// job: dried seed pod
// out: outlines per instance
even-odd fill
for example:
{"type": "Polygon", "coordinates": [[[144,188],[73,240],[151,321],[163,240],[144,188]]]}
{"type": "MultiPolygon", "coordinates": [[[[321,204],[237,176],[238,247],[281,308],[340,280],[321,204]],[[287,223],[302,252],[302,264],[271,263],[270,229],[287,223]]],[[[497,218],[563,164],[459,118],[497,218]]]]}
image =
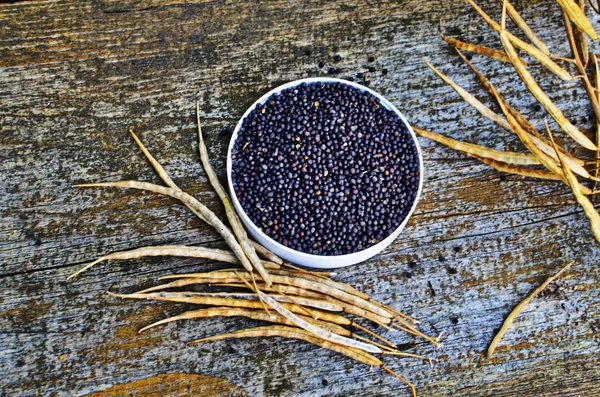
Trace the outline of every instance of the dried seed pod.
{"type": "MultiPolygon", "coordinates": [[[[577,201],[583,209],[585,214],[589,221],[591,230],[596,240],[600,243],[600,215],[591,201],[585,196],[575,175],[571,171],[568,166],[563,160],[562,156],[557,149],[558,156],[561,162],[561,165],[568,184],[571,188],[574,195],[577,201]]],[[[548,127],[548,132],[552,141],[554,146],[556,147],[550,131],[548,127]]]]}
{"type": "Polygon", "coordinates": [[[196,109],[198,136],[198,148],[203,168],[213,188],[219,197],[225,209],[225,212],[235,236],[245,255],[267,285],[270,286],[271,282],[269,275],[262,265],[254,247],[250,243],[246,232],[234,208],[229,196],[220,182],[211,164],[206,147],[204,143],[200,120],[199,104],[197,101],[196,109]]]}
{"type": "MultiPolygon", "coordinates": [[[[255,310],[243,308],[219,307],[212,307],[188,311],[175,316],[169,317],[146,326],[139,330],[140,333],[154,327],[176,321],[200,318],[219,317],[245,317],[255,320],[276,323],[291,326],[296,326],[284,317],[277,313],[269,314],[262,310],[255,310]]],[[[352,336],[352,332],[336,324],[318,320],[317,322],[310,317],[299,314],[300,317],[309,322],[314,322],[318,325],[340,335],[349,337],[352,336]]]]}
{"type": "Polygon", "coordinates": [[[299,327],[314,334],[319,337],[328,341],[349,347],[351,347],[371,353],[379,353],[383,352],[380,348],[372,344],[358,341],[339,335],[333,333],[305,320],[293,313],[268,295],[258,290],[256,292],[268,305],[274,309],[280,314],[299,327]]]}
{"type": "MultiPolygon", "coordinates": [[[[569,73],[558,65],[547,55],[536,47],[527,43],[508,32],[506,32],[507,39],[517,48],[534,58],[550,71],[562,79],[568,81],[572,80],[574,78],[569,73]]],[[[483,18],[494,31],[498,33],[502,30],[501,26],[487,15],[473,0],[467,0],[471,5],[483,18]]]]}
{"type": "MultiPolygon", "coordinates": [[[[327,301],[322,299],[312,299],[290,294],[285,296],[281,295],[271,295],[272,298],[280,302],[289,302],[289,296],[296,302],[303,306],[311,307],[326,311],[339,312],[343,311],[343,308],[339,305],[327,301]]],[[[185,291],[181,291],[177,293],[198,296],[227,298],[251,300],[258,300],[258,296],[254,293],[232,292],[205,292],[185,291]]]]}
{"type": "Polygon", "coordinates": [[[399,379],[410,387],[414,397],[416,397],[416,389],[411,383],[384,365],[378,358],[359,349],[344,346],[314,337],[311,333],[300,329],[282,326],[267,326],[241,330],[229,334],[219,335],[191,341],[190,343],[198,343],[213,340],[232,338],[263,337],[274,336],[278,336],[287,338],[300,339],[326,349],[340,353],[350,358],[371,366],[377,366],[382,368],[399,379]]]}
{"type": "Polygon", "coordinates": [[[528,153],[520,153],[516,152],[500,151],[469,143],[458,141],[433,132],[422,129],[414,126],[413,129],[417,134],[469,155],[492,160],[497,162],[501,162],[513,165],[539,165],[540,163],[536,157],[528,153]]]}
{"type": "MultiPolygon", "coordinates": [[[[260,301],[256,300],[213,296],[205,296],[192,294],[184,292],[137,293],[127,294],[117,294],[109,292],[109,295],[121,298],[154,300],[161,301],[167,301],[203,305],[222,306],[253,309],[262,309],[263,307],[260,301]]],[[[295,304],[285,303],[280,303],[284,308],[294,313],[305,315],[307,311],[311,317],[316,318],[341,325],[351,325],[351,321],[341,315],[320,310],[303,307],[302,308],[295,304]]],[[[275,299],[269,298],[274,301],[275,299]]]]}
{"type": "Polygon", "coordinates": [[[513,21],[531,42],[546,55],[551,55],[550,51],[543,41],[535,34],[526,22],[521,16],[518,12],[509,1],[500,0],[501,3],[506,4],[506,9],[508,14],[513,21]]]}
{"type": "Polygon", "coordinates": [[[485,158],[474,155],[470,155],[473,157],[484,163],[489,165],[499,171],[529,177],[540,179],[551,180],[561,180],[561,178],[551,172],[545,170],[541,170],[518,166],[494,160],[489,158],[485,158]]]}
{"type": "Polygon", "coordinates": [[[598,150],[597,146],[568,120],[559,109],[538,85],[533,77],[521,62],[517,55],[513,46],[507,36],[506,32],[502,31],[500,34],[501,41],[517,73],[528,89],[534,96],[544,107],[565,132],[581,145],[590,150],[598,150]]]}
{"type": "Polygon", "coordinates": [[[509,130],[508,122],[500,116],[495,113],[487,107],[476,98],[464,89],[455,83],[449,78],[442,73],[424,58],[421,59],[426,63],[426,65],[430,68],[443,80],[454,89],[461,98],[470,105],[474,108],[485,117],[500,125],[502,125],[509,130]]]}
{"type": "MultiPolygon", "coordinates": [[[[518,110],[513,107],[501,96],[492,83],[488,81],[486,77],[459,51],[456,51],[475,74],[486,89],[497,102],[501,101],[506,108],[517,121],[522,128],[529,134],[532,141],[538,147],[546,154],[553,158],[558,162],[555,152],[549,140],[542,135],[518,110]]],[[[584,167],[585,163],[584,161],[559,148],[563,156],[573,171],[579,175],[588,178],[590,175],[584,167]]],[[[509,131],[514,132],[511,127],[509,131]]]]}
{"type": "MultiPolygon", "coordinates": [[[[579,30],[575,29],[574,33],[567,15],[563,10],[563,18],[569,44],[572,52],[575,59],[577,68],[583,80],[584,86],[596,118],[600,120],[600,104],[597,98],[597,95],[593,87],[587,74],[586,67],[587,61],[583,60],[581,51],[579,48],[580,44],[578,43],[576,34],[579,30]]],[[[587,56],[587,47],[584,52],[587,56]]],[[[583,39],[585,43],[585,38],[583,38],[583,39]]]]}
{"type": "MultiPolygon", "coordinates": [[[[596,161],[594,175],[597,179],[599,174],[600,168],[599,169],[600,164],[600,118],[597,117],[595,122],[596,134],[596,144],[599,148],[595,154],[595,159],[596,161]]],[[[600,69],[598,64],[598,60],[595,54],[592,52],[592,57],[594,72],[594,85],[597,99],[600,103],[600,69]]],[[[594,191],[596,188],[598,183],[594,183],[594,191]]]]}
{"type": "MultiPolygon", "coordinates": [[[[388,318],[394,317],[389,312],[370,302],[344,291],[294,275],[274,275],[270,277],[276,284],[285,284],[316,291],[340,300],[346,302],[354,304],[359,307],[378,315],[388,318]]],[[[187,278],[199,278],[204,279],[208,278],[217,281],[221,279],[233,279],[238,276],[229,272],[212,272],[210,273],[195,273],[179,275],[174,275],[162,277],[160,279],[187,278]]],[[[250,281],[250,277],[248,273],[244,272],[237,273],[246,281],[250,281]]]]}
{"type": "Polygon", "coordinates": [[[441,38],[456,48],[462,50],[477,53],[491,58],[499,61],[504,62],[510,63],[510,59],[508,57],[504,52],[494,49],[487,47],[465,42],[440,34],[441,38]]]}
{"type": "MultiPolygon", "coordinates": [[[[289,285],[276,283],[277,288],[288,294],[292,294],[295,296],[311,297],[325,300],[333,304],[338,305],[342,308],[344,312],[369,320],[391,331],[389,325],[393,319],[381,316],[359,307],[355,304],[351,302],[346,302],[332,297],[325,293],[321,293],[289,285]]],[[[240,284],[228,283],[226,284],[212,284],[232,287],[244,287],[240,284]]],[[[266,286],[260,285],[260,288],[264,291],[278,292],[276,290],[267,288],[266,286]]],[[[203,280],[203,283],[210,283],[210,280],[196,279],[187,279],[189,280],[186,284],[195,282],[193,280],[203,280]]],[[[158,286],[162,288],[171,288],[170,283],[163,286],[158,286]]],[[[417,321],[409,317],[408,319],[416,323],[417,321]]],[[[385,307],[384,309],[393,312],[390,308],[385,307]]],[[[182,286],[180,282],[177,286],[182,286]]],[[[375,303],[373,300],[371,303],[375,303]]]]}
{"type": "Polygon", "coordinates": [[[283,264],[283,260],[276,255],[265,247],[256,242],[250,239],[249,243],[253,246],[257,253],[261,255],[268,260],[279,265],[283,264]]]}
{"type": "Polygon", "coordinates": [[[69,279],[88,269],[98,263],[109,260],[126,260],[152,256],[171,256],[188,257],[209,259],[234,264],[241,264],[236,256],[229,252],[224,250],[202,247],[192,247],[186,246],[172,245],[170,246],[164,246],[144,247],[132,250],[117,252],[103,256],[88,264],[68,277],[69,279]]]}
{"type": "Polygon", "coordinates": [[[240,261],[245,269],[251,272],[253,268],[237,240],[229,228],[209,209],[192,196],[178,189],[170,187],[166,187],[146,182],[132,181],[118,181],[116,182],[96,183],[75,185],[75,187],[107,187],[130,188],[149,191],[175,198],[179,200],[191,209],[200,214],[202,218],[208,222],[222,237],[240,261]]]}
{"type": "Polygon", "coordinates": [[[553,281],[561,275],[571,266],[573,262],[570,262],[557,273],[553,276],[549,277],[539,286],[535,289],[522,301],[518,304],[508,316],[505,320],[500,330],[496,335],[490,345],[487,351],[487,358],[491,357],[501,339],[508,329],[514,320],[518,315],[529,303],[536,296],[544,289],[553,281]]]}
{"type": "Polygon", "coordinates": [[[588,20],[583,11],[575,1],[571,0],[556,0],[562,9],[568,16],[569,18],[575,25],[592,39],[594,40],[598,40],[598,36],[594,28],[589,20],[588,20]]]}

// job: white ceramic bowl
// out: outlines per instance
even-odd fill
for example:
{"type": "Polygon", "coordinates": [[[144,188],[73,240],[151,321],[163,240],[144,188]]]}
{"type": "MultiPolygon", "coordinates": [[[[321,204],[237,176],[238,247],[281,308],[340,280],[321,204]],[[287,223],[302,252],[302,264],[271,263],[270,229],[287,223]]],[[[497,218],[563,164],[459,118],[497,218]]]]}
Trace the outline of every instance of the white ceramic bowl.
{"type": "Polygon", "coordinates": [[[233,204],[244,225],[254,239],[285,260],[290,262],[308,267],[319,268],[338,268],[358,263],[368,259],[382,251],[395,240],[405,226],[414,210],[421,194],[423,177],[423,167],[422,152],[415,134],[405,117],[385,98],[367,87],[346,80],[331,78],[307,78],[289,82],[270,91],[257,100],[244,114],[238,122],[233,133],[228,150],[227,161],[227,176],[233,204]],[[232,181],[232,163],[231,154],[240,129],[247,115],[259,104],[263,104],[272,95],[288,88],[296,86],[302,83],[314,83],[321,82],[330,83],[335,82],[347,84],[362,91],[366,91],[378,98],[383,106],[397,114],[406,126],[412,137],[418,153],[419,161],[419,184],[416,196],[411,208],[405,219],[395,231],[382,241],[370,247],[360,251],[344,255],[326,256],[310,254],[294,250],[276,241],[261,231],[250,219],[243,209],[237,198],[232,181]]]}

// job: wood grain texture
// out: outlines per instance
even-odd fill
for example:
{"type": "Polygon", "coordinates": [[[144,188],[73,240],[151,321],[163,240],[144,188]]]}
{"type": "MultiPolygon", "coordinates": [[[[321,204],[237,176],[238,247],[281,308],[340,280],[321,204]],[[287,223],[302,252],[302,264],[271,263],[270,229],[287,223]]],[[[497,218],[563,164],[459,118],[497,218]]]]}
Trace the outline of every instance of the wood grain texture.
{"type": "MultiPolygon", "coordinates": [[[[132,291],[170,273],[213,268],[216,264],[194,259],[161,258],[101,264],[68,283],[64,278],[84,263],[109,252],[157,244],[188,244],[224,247],[215,233],[172,200],[141,192],[71,188],[74,183],[128,179],[158,181],[126,132],[131,125],[178,183],[223,216],[217,200],[198,164],[193,103],[200,100],[207,143],[217,173],[224,178],[224,161],[229,135],[241,114],[259,96],[285,81],[327,74],[329,67],[342,68],[338,77],[347,78],[366,72],[373,88],[390,98],[412,123],[457,138],[494,147],[522,150],[516,138],[481,119],[419,60],[423,56],[481,99],[486,95],[449,46],[438,37],[440,17],[445,34],[498,47],[498,40],[463,1],[279,1],[88,0],[84,1],[34,1],[0,4],[0,380],[1,396],[82,396],[166,374],[185,374],[224,379],[255,396],[358,396],[407,395],[407,388],[388,374],[302,342],[274,338],[224,341],[188,346],[185,341],[253,325],[251,321],[233,318],[174,323],[137,335],[137,329],[166,316],[184,311],[187,305],[125,301],[106,296],[105,290],[132,291]]],[[[338,271],[337,278],[422,321],[426,333],[444,333],[444,346],[439,349],[397,334],[386,334],[409,352],[430,355],[437,360],[435,367],[410,359],[385,359],[389,366],[415,383],[421,396],[597,396],[600,392],[600,248],[594,242],[585,217],[564,185],[499,174],[488,167],[426,140],[421,140],[426,170],[422,200],[404,232],[388,249],[368,262],[338,271]],[[568,260],[576,261],[572,269],[521,314],[490,361],[483,355],[496,330],[517,302],[568,260]]],[[[593,120],[580,81],[559,82],[541,68],[533,69],[541,84],[576,126],[591,130],[593,120]]],[[[553,52],[568,55],[557,4],[543,0],[515,2],[532,26],[553,52]]],[[[539,127],[547,117],[506,66],[475,55],[473,61],[539,127]]],[[[497,19],[501,8],[496,0],[485,0],[481,6],[497,19]]],[[[225,388],[214,395],[230,396],[225,388]]]]}

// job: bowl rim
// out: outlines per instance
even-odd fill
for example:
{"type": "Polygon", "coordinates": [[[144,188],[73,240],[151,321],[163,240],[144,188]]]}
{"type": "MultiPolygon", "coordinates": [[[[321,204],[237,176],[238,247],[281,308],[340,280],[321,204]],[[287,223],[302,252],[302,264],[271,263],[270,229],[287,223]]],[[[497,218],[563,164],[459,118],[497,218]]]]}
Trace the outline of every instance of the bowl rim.
{"type": "Polygon", "coordinates": [[[339,268],[365,261],[381,252],[394,241],[407,224],[417,205],[421,196],[424,176],[424,171],[422,151],[415,133],[403,114],[384,96],[365,86],[343,79],[328,77],[310,77],[291,81],[272,89],[252,103],[238,121],[230,139],[227,155],[226,171],[230,194],[235,210],[245,226],[250,230],[251,234],[257,234],[274,246],[280,251],[286,253],[288,257],[300,257],[304,263],[315,263],[309,266],[317,268],[339,268]],[[247,116],[257,105],[265,103],[271,96],[284,90],[306,83],[342,83],[367,92],[374,96],[389,110],[393,111],[405,125],[416,147],[419,164],[419,182],[417,191],[411,207],[403,221],[396,229],[380,242],[362,250],[347,254],[337,255],[317,255],[295,250],[282,244],[266,234],[255,225],[246,213],[240,203],[235,192],[232,179],[232,151],[240,129],[247,116]],[[331,265],[321,263],[326,257],[328,262],[335,260],[342,264],[331,265]]]}

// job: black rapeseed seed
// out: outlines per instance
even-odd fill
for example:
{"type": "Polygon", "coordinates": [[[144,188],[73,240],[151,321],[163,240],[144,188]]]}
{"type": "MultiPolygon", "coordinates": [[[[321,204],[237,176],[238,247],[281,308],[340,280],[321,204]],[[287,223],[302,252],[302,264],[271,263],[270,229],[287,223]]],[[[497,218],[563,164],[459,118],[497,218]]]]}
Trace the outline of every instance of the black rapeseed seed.
{"type": "Polygon", "coordinates": [[[303,252],[320,255],[342,255],[366,249],[389,236],[403,221],[412,207],[419,185],[419,162],[417,149],[405,125],[394,112],[384,107],[375,96],[346,84],[318,82],[292,87],[272,96],[252,110],[242,124],[232,151],[232,178],[234,191],[246,214],[264,233],[285,246],[303,252]]]}

